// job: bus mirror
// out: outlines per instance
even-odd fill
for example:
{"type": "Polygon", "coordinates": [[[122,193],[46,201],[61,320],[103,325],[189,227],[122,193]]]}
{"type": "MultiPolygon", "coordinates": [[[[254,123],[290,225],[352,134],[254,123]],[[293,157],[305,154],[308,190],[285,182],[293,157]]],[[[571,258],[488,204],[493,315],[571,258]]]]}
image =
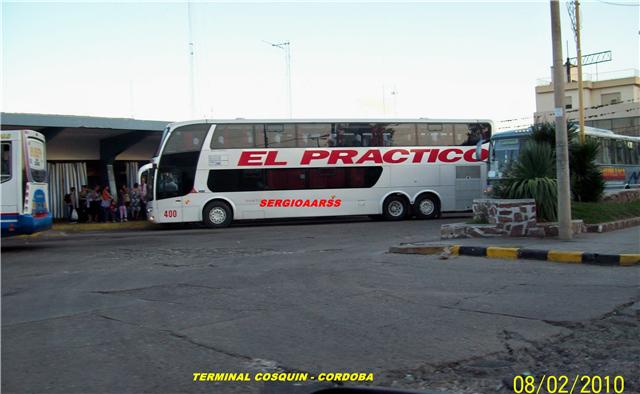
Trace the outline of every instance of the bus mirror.
{"type": "Polygon", "coordinates": [[[154,162],[152,165],[152,169],[155,170],[157,169],[157,164],[154,162]]]}
{"type": "Polygon", "coordinates": [[[483,161],[482,158],[482,148],[483,140],[481,140],[476,144],[475,153],[475,160],[478,161],[483,161]]]}

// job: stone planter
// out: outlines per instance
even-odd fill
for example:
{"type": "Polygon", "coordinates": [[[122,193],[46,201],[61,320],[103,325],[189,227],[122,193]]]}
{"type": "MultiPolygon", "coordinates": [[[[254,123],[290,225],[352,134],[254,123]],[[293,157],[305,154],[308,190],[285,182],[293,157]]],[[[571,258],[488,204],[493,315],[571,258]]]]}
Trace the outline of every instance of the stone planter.
{"type": "Polygon", "coordinates": [[[536,207],[534,199],[475,199],[473,203],[473,217],[474,221],[487,223],[495,226],[501,235],[516,237],[529,235],[530,230],[536,228],[536,207]]]}

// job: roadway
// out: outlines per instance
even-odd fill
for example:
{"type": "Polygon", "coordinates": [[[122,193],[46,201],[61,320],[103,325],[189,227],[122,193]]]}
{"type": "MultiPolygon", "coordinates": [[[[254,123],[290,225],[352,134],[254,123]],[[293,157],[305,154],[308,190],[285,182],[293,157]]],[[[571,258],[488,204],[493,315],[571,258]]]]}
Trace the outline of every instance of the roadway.
{"type": "MultiPolygon", "coordinates": [[[[461,362],[551,346],[615,312],[634,308],[638,299],[638,267],[601,267],[530,261],[506,261],[463,257],[443,259],[437,256],[387,254],[390,245],[439,239],[439,225],[467,219],[451,218],[432,221],[377,222],[359,218],[296,222],[250,223],[217,230],[203,228],[76,234],[2,241],[2,392],[59,393],[114,392],[211,392],[213,384],[218,392],[258,392],[265,389],[260,384],[192,382],[193,372],[324,371],[374,372],[375,384],[408,387],[440,387],[463,393],[475,378],[473,374],[457,376],[464,382],[403,379],[434,368],[445,372],[461,362]]],[[[515,360],[510,365],[504,375],[515,373],[515,360]]],[[[600,345],[604,350],[609,344],[604,336],[600,345]]]]}

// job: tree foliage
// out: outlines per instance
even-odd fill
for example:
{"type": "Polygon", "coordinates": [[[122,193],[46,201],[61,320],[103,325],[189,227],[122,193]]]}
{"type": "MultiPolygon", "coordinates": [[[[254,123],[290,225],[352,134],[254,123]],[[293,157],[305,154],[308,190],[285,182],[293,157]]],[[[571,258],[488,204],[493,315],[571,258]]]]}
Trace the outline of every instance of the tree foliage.
{"type": "Polygon", "coordinates": [[[507,169],[505,179],[495,186],[495,194],[502,198],[517,199],[532,198],[536,201],[538,219],[545,221],[555,221],[557,217],[557,182],[555,178],[555,153],[550,144],[531,141],[520,151],[519,158],[507,169]]]}
{"type": "Polygon", "coordinates": [[[595,162],[599,149],[599,145],[595,140],[587,139],[583,145],[578,143],[570,145],[571,192],[574,200],[582,202],[595,202],[599,201],[604,191],[605,183],[601,173],[595,162]]]}
{"type": "MultiPolygon", "coordinates": [[[[604,192],[605,184],[601,173],[595,162],[598,154],[599,146],[595,141],[587,139],[584,144],[579,144],[578,131],[578,126],[574,123],[570,121],[567,125],[569,150],[570,172],[570,177],[572,198],[576,201],[587,202],[594,202],[599,200],[604,192]]],[[[533,125],[531,139],[534,144],[545,145],[554,151],[556,146],[555,131],[555,125],[550,123],[542,123],[533,125]]],[[[497,189],[499,193],[503,193],[500,186],[497,189]]],[[[556,178],[555,172],[550,178],[556,178]]]]}

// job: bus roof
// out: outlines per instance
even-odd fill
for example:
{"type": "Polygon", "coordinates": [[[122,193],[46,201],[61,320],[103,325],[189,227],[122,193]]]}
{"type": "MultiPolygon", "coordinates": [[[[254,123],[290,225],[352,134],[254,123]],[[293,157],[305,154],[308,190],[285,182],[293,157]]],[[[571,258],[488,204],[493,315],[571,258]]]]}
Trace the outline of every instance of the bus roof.
{"type": "MultiPolygon", "coordinates": [[[[609,130],[585,126],[585,131],[586,135],[596,136],[606,138],[612,138],[621,140],[640,141],[640,137],[636,137],[617,134],[609,130]]],[[[531,133],[531,127],[519,129],[510,130],[499,132],[494,133],[490,139],[495,140],[510,138],[515,138],[530,135],[531,133]]]]}
{"type": "Polygon", "coordinates": [[[251,124],[255,123],[268,124],[301,123],[488,123],[493,125],[493,121],[486,119],[442,119],[420,118],[328,118],[285,119],[253,119],[238,118],[234,119],[206,119],[187,121],[175,122],[168,125],[172,128],[192,124],[251,124]]]}
{"type": "Polygon", "coordinates": [[[1,131],[2,137],[3,139],[8,138],[6,139],[13,138],[10,136],[16,136],[23,135],[27,137],[32,137],[40,139],[43,141],[45,140],[45,135],[37,131],[25,129],[20,129],[18,130],[3,130],[1,131]]]}

